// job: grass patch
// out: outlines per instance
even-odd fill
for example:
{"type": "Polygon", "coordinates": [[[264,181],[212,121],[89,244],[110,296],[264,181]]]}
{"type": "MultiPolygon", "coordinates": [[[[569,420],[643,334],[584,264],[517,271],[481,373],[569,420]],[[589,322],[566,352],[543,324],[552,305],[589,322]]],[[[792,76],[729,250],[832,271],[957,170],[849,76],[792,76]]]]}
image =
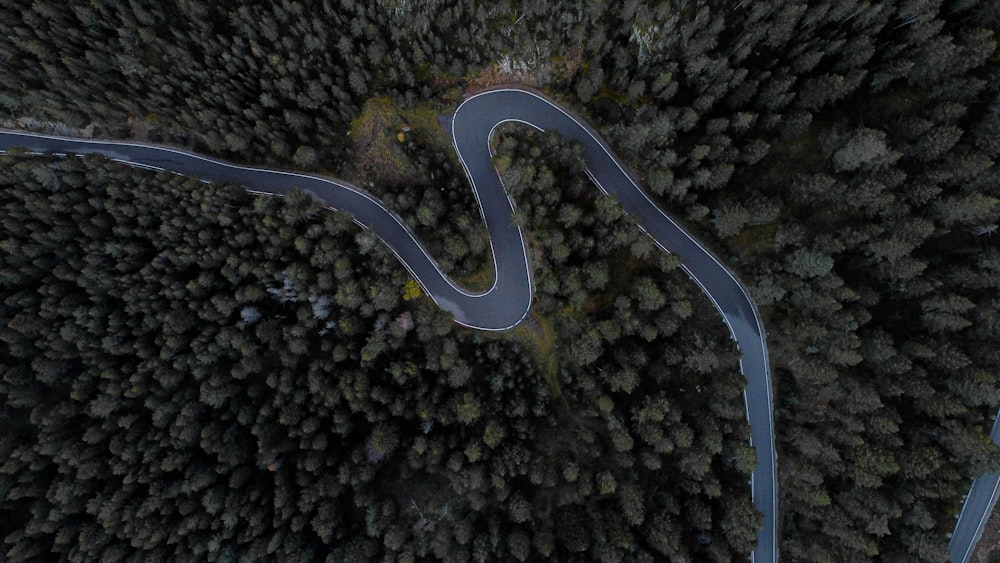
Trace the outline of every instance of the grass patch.
{"type": "Polygon", "coordinates": [[[755,256],[766,255],[774,251],[774,243],[780,223],[777,221],[761,225],[748,227],[726,242],[742,259],[750,260],[755,256]]]}
{"type": "Polygon", "coordinates": [[[417,174],[415,167],[402,150],[401,142],[396,138],[399,133],[405,134],[410,127],[402,115],[388,97],[372,98],[364,104],[361,114],[351,123],[350,134],[354,150],[357,168],[362,177],[378,185],[398,185],[417,174]]]}
{"type": "Polygon", "coordinates": [[[470,275],[464,277],[458,280],[458,285],[467,291],[472,292],[485,292],[493,286],[495,278],[491,260],[489,265],[470,275]]]}
{"type": "Polygon", "coordinates": [[[558,379],[558,372],[559,364],[558,359],[554,350],[555,338],[550,321],[538,315],[533,315],[538,323],[537,338],[536,338],[538,358],[545,379],[554,397],[561,399],[563,398],[561,386],[558,379]]]}
{"type": "Polygon", "coordinates": [[[404,150],[404,144],[412,142],[443,152],[451,150],[450,140],[438,123],[438,116],[445,110],[436,103],[426,103],[403,109],[399,108],[387,96],[367,100],[358,117],[351,122],[350,136],[352,141],[358,172],[361,178],[377,186],[389,187],[411,183],[419,179],[420,172],[404,150]]]}
{"type": "Polygon", "coordinates": [[[536,362],[554,398],[560,401],[567,410],[569,406],[564,397],[559,379],[559,361],[558,348],[556,344],[556,336],[552,327],[552,321],[532,311],[528,319],[508,334],[513,339],[527,345],[534,353],[536,362]]]}
{"type": "Polygon", "coordinates": [[[450,137],[444,131],[438,122],[439,116],[449,110],[438,103],[426,102],[398,111],[401,118],[411,127],[408,133],[401,131],[406,139],[410,139],[439,151],[450,154],[453,150],[450,137]]]}

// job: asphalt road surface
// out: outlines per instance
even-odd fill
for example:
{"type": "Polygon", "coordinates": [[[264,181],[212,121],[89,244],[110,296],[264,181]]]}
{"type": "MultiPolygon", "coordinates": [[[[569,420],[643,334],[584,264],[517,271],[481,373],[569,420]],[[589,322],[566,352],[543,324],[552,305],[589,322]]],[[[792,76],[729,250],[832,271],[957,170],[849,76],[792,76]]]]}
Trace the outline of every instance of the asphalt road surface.
{"type": "MultiPolygon", "coordinates": [[[[955,563],[966,563],[971,556],[982,534],[986,523],[996,503],[1000,489],[1000,471],[981,476],[974,482],[963,506],[949,545],[951,560],[955,563]]],[[[991,439],[1000,446],[1000,413],[997,414],[991,433],[991,439]]]]}
{"type": "MultiPolygon", "coordinates": [[[[531,274],[522,231],[510,221],[514,204],[506,193],[491,162],[490,136],[500,123],[516,121],[544,130],[556,130],[568,139],[579,141],[585,147],[588,175],[602,192],[612,195],[661,248],[680,257],[682,269],[697,283],[717,308],[742,353],[740,368],[747,380],[745,399],[757,464],[751,481],[753,501],[764,517],[752,561],[778,561],[776,455],[774,445],[772,392],[765,332],[753,301],[738,280],[705,248],[653,204],[597,134],[587,124],[543,96],[523,90],[499,89],[472,96],[462,103],[453,115],[452,132],[454,147],[468,174],[490,236],[496,276],[494,286],[479,294],[464,291],[448,279],[395,213],[357,187],[331,178],[233,165],[172,148],[123,142],[86,140],[0,131],[0,152],[19,146],[35,153],[75,154],[98,153],[136,167],[171,171],[210,181],[238,183],[253,193],[279,196],[295,188],[309,191],[327,207],[347,212],[366,228],[372,229],[393,252],[439,306],[452,313],[458,323],[481,330],[507,330],[519,324],[529,312],[532,293],[531,274]]],[[[978,501],[969,500],[958,527],[967,520],[981,531],[984,521],[978,501]]],[[[996,475],[988,485],[977,481],[970,499],[990,492],[976,493],[978,487],[996,492],[996,475]]],[[[957,529],[951,552],[963,547],[957,529]]],[[[975,528],[967,544],[978,538],[975,528]]]]}

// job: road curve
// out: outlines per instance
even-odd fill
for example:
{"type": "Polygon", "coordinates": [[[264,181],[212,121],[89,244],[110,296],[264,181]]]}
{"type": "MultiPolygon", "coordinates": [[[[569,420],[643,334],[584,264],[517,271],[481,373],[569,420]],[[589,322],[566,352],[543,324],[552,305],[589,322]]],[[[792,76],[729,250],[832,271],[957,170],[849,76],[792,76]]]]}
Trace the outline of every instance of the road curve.
{"type": "Polygon", "coordinates": [[[474,294],[455,286],[440,269],[398,217],[365,192],[339,180],[310,175],[238,166],[171,148],[124,142],[80,140],[14,132],[0,132],[0,152],[19,146],[35,153],[78,154],[98,153],[137,167],[167,170],[208,180],[238,183],[253,193],[281,195],[297,187],[309,191],[328,207],[350,213],[359,223],[374,230],[440,307],[452,313],[458,323],[482,330],[507,330],[523,320],[531,307],[532,286],[528,257],[520,228],[512,223],[513,204],[493,167],[488,139],[499,124],[516,121],[544,130],[556,130],[568,139],[581,142],[585,150],[588,177],[606,194],[614,196],[639,225],[663,250],[678,255],[683,270],[697,283],[720,312],[742,354],[739,365],[748,382],[744,395],[757,462],[751,481],[753,501],[764,517],[752,561],[777,561],[777,487],[770,374],[764,329],[754,303],[743,286],[712,254],[658,208],[640,188],[593,129],[547,98],[522,89],[497,89],[469,97],[454,112],[452,124],[453,144],[472,186],[490,236],[496,282],[485,292],[474,294]]]}

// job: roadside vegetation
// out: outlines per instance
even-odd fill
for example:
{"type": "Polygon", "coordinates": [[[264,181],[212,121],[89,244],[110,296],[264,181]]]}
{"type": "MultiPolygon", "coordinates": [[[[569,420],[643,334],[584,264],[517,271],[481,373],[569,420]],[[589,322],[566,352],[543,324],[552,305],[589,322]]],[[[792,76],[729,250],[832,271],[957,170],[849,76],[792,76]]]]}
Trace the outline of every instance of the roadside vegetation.
{"type": "MultiPolygon", "coordinates": [[[[464,91],[511,80],[537,85],[587,118],[641,177],[644,188],[746,281],[766,320],[775,385],[782,556],[792,561],[943,561],[955,515],[973,477],[1000,464],[987,432],[1000,401],[1000,184],[996,162],[1000,155],[1000,4],[992,1],[893,0],[875,3],[693,0],[604,3],[578,0],[469,2],[247,1],[238,4],[117,0],[86,3],[14,0],[0,4],[0,114],[6,123],[113,137],[136,135],[250,163],[294,167],[357,178],[402,214],[454,278],[489,283],[488,244],[467,182],[431,118],[458,104],[464,91]]],[[[454,525],[455,560],[489,559],[500,554],[569,554],[586,531],[593,560],[613,561],[684,548],[698,558],[743,558],[743,526],[754,522],[734,484],[739,473],[708,454],[719,442],[674,441],[709,459],[702,481],[677,485],[667,459],[659,472],[642,473],[642,492],[670,490],[663,519],[647,515],[628,533],[648,539],[654,528],[677,543],[595,549],[619,541],[618,528],[594,526],[589,494],[539,512],[506,528],[520,486],[552,483],[547,473],[492,476],[531,457],[517,449],[488,459],[489,444],[461,453],[497,416],[523,417],[489,433],[536,453],[520,428],[564,438],[541,366],[558,359],[559,388],[568,401],[606,394],[603,424],[643,407],[639,399],[660,392],[684,421],[687,405],[704,405],[691,428],[716,426],[727,445],[744,443],[729,410],[742,387],[728,340],[718,341],[717,318],[670,262],[587,184],[574,149],[546,136],[506,131],[497,141],[502,171],[528,230],[537,280],[539,324],[552,332],[538,357],[523,343],[458,331],[422,297],[403,302],[404,270],[386,261],[376,242],[331,219],[287,223],[253,239],[235,232],[242,266],[219,294],[234,295],[244,272],[266,267],[254,283],[282,292],[286,267],[271,254],[314,224],[301,245],[344,262],[292,254],[315,270],[319,293],[347,297],[324,335],[298,326],[313,313],[308,299],[262,315],[261,354],[304,354],[322,377],[274,363],[256,387],[235,377],[189,325],[179,335],[149,336],[160,349],[148,358],[109,336],[99,319],[117,324],[139,297],[123,295],[91,313],[85,285],[127,275],[128,232],[80,220],[88,204],[64,209],[58,221],[37,219],[69,194],[49,186],[52,201],[6,193],[3,292],[6,419],[32,451],[15,450],[1,475],[14,487],[0,497],[8,544],[20,554],[67,552],[83,537],[93,559],[174,545],[181,558],[323,550],[364,560],[398,551],[401,561],[441,548],[444,524],[425,534],[434,514],[479,514],[471,531],[454,525]],[[133,390],[132,372],[165,369],[187,345],[215,375],[178,368],[152,397],[133,390]],[[98,402],[80,419],[66,414],[100,390],[145,413],[134,421],[98,402]],[[606,377],[633,381],[621,363],[641,360],[633,393],[602,391],[601,361],[615,367],[606,377]],[[83,341],[118,354],[99,375],[79,376],[99,361],[65,343],[91,332],[83,341]],[[56,338],[38,316],[43,299],[75,328],[56,338]],[[336,409],[301,391],[300,378],[338,388],[336,409]],[[209,390],[245,395],[248,411],[218,412],[209,390]],[[108,538],[111,513],[124,515],[150,531],[108,538]],[[122,451],[198,451],[187,466],[122,451]],[[88,262],[72,253],[75,228],[95,241],[88,262]],[[122,480],[121,492],[93,475],[110,453],[124,459],[99,477],[122,480]],[[389,335],[409,306],[417,327],[402,337],[389,335]],[[717,532],[718,510],[737,510],[740,524],[717,532]],[[448,438],[420,436],[425,410],[448,438]],[[236,490],[251,508],[218,509],[236,490]],[[327,504],[303,493],[316,478],[315,493],[341,499],[327,504]],[[432,504],[458,489],[466,504],[432,504]],[[478,386],[499,371],[501,393],[478,386]],[[696,385],[709,391],[703,404],[689,397],[696,385]],[[486,410],[473,419],[466,392],[486,410]],[[212,454],[219,440],[241,453],[212,454]],[[39,435],[68,444],[61,455],[39,435]],[[453,462],[467,476],[442,478],[453,462]],[[273,424],[264,429],[226,431],[231,426],[273,424]],[[217,479],[210,495],[196,477],[217,479]],[[470,428],[452,418],[459,403],[470,428]],[[256,480],[252,464],[276,481],[256,480]],[[722,498],[703,486],[718,479],[722,498]],[[401,481],[411,496],[389,492],[401,481]],[[101,491],[84,501],[74,491],[101,491]],[[139,499],[167,507],[151,512],[139,499]],[[207,429],[196,437],[190,419],[207,429]]],[[[216,322],[219,307],[193,288],[214,275],[193,245],[161,284],[161,307],[181,308],[181,295],[202,307],[170,321],[216,322]]],[[[100,174],[2,161],[9,186],[60,185],[109,189],[100,174]]],[[[210,217],[195,213],[190,233],[176,244],[212,246],[210,217]]],[[[596,440],[581,451],[575,487],[611,488],[610,480],[583,479],[596,440]]],[[[251,203],[232,194],[229,204],[272,214],[290,203],[251,203]]],[[[617,465],[607,511],[632,475],[617,465]]],[[[118,172],[115,181],[127,186],[146,175],[118,172]]],[[[643,467],[642,452],[611,460],[643,467]]],[[[251,290],[241,299],[275,306],[251,290]]],[[[210,206],[221,218],[237,212],[210,206]]]]}
{"type": "Polygon", "coordinates": [[[444,109],[438,104],[428,103],[399,108],[387,97],[368,99],[357,118],[351,122],[350,137],[355,158],[354,169],[360,186],[379,198],[388,208],[397,212],[445,272],[469,291],[487,290],[495,281],[488,235],[475,197],[470,188],[464,171],[453,149],[451,136],[442,127],[439,120],[444,109]]]}

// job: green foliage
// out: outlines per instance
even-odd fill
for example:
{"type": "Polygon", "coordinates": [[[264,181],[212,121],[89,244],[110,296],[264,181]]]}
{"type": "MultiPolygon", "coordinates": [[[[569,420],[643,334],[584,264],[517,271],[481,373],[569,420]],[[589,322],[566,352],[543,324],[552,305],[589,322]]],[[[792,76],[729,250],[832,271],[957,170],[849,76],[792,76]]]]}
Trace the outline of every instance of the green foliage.
{"type": "MultiPolygon", "coordinates": [[[[6,158],[3,169],[3,425],[3,531],[12,543],[6,558],[165,559],[308,558],[328,553],[335,562],[381,559],[568,559],[581,550],[597,560],[740,559],[752,548],[754,517],[741,480],[750,466],[731,348],[714,311],[672,264],[585,181],[578,149],[536,134],[539,152],[501,132],[497,162],[532,238],[540,314],[551,318],[557,368],[540,377],[517,344],[458,332],[427,300],[399,301],[406,277],[369,234],[302,204],[255,201],[212,187],[214,200],[180,178],[143,179],[95,162],[41,166],[6,158]],[[533,503],[531,520],[507,524],[507,506],[517,490],[533,503]],[[464,426],[454,408],[470,392],[482,412],[464,426]],[[610,470],[618,498],[590,502],[610,470]],[[548,395],[558,389],[574,418],[548,395]]],[[[0,118],[31,128],[55,121],[101,134],[166,141],[256,163],[317,167],[363,178],[365,153],[348,131],[371,99],[387,99],[414,127],[399,143],[394,122],[388,139],[409,176],[391,185],[366,184],[404,217],[445,270],[457,278],[489,272],[487,239],[472,195],[434,120],[474,73],[492,68],[500,81],[530,79],[575,107],[604,132],[667,210],[685,220],[752,284],[767,321],[775,382],[784,558],[803,561],[944,560],[954,510],[972,478],[999,462],[985,434],[998,404],[998,139],[997,2],[599,2],[188,2],[106,1],[85,3],[17,0],[0,4],[0,118]],[[434,107],[419,125],[411,112],[422,102],[434,107]]]]}
{"type": "Polygon", "coordinates": [[[355,154],[358,158],[357,167],[367,180],[378,186],[380,190],[412,180],[415,173],[415,167],[399,145],[406,137],[399,138],[406,123],[399,111],[388,98],[376,98],[367,101],[358,117],[351,122],[351,139],[355,154]]]}
{"type": "Polygon", "coordinates": [[[316,165],[318,157],[316,150],[314,148],[307,146],[300,146],[295,152],[293,156],[293,162],[298,166],[302,168],[307,169],[314,167],[316,165]]]}
{"type": "Polygon", "coordinates": [[[837,171],[854,171],[861,167],[874,167],[890,157],[890,151],[885,142],[886,133],[870,129],[860,129],[853,132],[833,154],[832,158],[834,166],[837,171]]]}
{"type": "MultiPolygon", "coordinates": [[[[4,304],[0,311],[0,397],[7,422],[0,449],[6,462],[0,476],[0,520],[9,532],[3,552],[14,561],[40,554],[102,560],[135,554],[144,558],[266,559],[271,554],[306,560],[332,554],[333,560],[485,558],[526,560],[599,550],[609,558],[700,557],[705,548],[693,543],[665,553],[645,541],[647,518],[675,511],[697,497],[717,512],[734,498],[750,516],[734,534],[749,534],[757,520],[750,503],[746,472],[736,471],[726,452],[746,443],[748,436],[732,354],[702,387],[680,366],[692,346],[720,346],[728,342],[717,321],[707,340],[685,336],[664,297],[669,294],[651,274],[669,272],[683,285],[670,260],[653,261],[637,280],[658,297],[650,304],[606,305],[576,325],[595,334],[590,342],[600,351],[586,364],[581,354],[559,365],[562,398],[554,402],[549,386],[521,344],[455,326],[430,300],[404,301],[397,290],[407,279],[405,270],[379,245],[357,252],[361,231],[344,215],[325,212],[305,193],[253,200],[238,188],[129,169],[98,157],[57,159],[0,156],[4,304]],[[690,460],[700,465],[683,483],[662,479],[663,472],[678,473],[690,460]],[[649,357],[638,344],[649,337],[670,356],[649,357]],[[632,411],[633,397],[658,397],[641,417],[632,411]],[[644,328],[655,318],[677,335],[668,339],[644,328]],[[681,384],[691,396],[685,402],[669,400],[666,391],[681,384]],[[701,443],[721,444],[709,454],[697,453],[701,443]],[[628,327],[616,332],[615,317],[628,327]]],[[[618,253],[645,243],[613,207],[575,219],[587,230],[569,245],[567,273],[581,277],[580,248],[595,248],[592,236],[616,229],[618,253]]],[[[713,552],[745,558],[751,546],[734,553],[718,517],[687,517],[682,533],[713,533],[713,552]]],[[[563,168],[580,166],[562,141],[549,138],[563,168]]],[[[574,206],[554,184],[555,209],[574,206]]],[[[560,336],[555,345],[561,358],[574,354],[560,336]]],[[[567,295],[546,295],[551,306],[562,308],[567,295]]],[[[626,277],[615,291],[625,299],[631,285],[626,277]]],[[[596,262],[604,269],[615,254],[604,253],[596,262]]],[[[563,323],[559,333],[577,339],[563,323]]]]}
{"type": "Polygon", "coordinates": [[[423,295],[422,291],[419,284],[414,280],[408,280],[404,286],[403,300],[407,301],[411,301],[418,298],[423,295]]]}
{"type": "MultiPolygon", "coordinates": [[[[589,516],[603,525],[616,519],[625,527],[644,529],[643,537],[652,542],[648,518],[667,513],[677,515],[673,502],[682,498],[692,503],[680,511],[678,532],[684,536],[713,535],[711,544],[677,541],[652,543],[654,559],[709,558],[738,559],[749,555],[759,516],[750,501],[747,480],[755,465],[741,394],[744,383],[728,333],[712,305],[677,267],[677,260],[663,253],[628,219],[614,201],[602,195],[581,175],[581,146],[564,142],[558,135],[505,126],[498,129],[497,160],[504,161],[503,183],[518,205],[531,244],[537,296],[534,311],[552,325],[552,354],[557,360],[562,394],[573,410],[561,432],[555,429],[550,446],[561,452],[562,444],[604,436],[601,443],[562,468],[560,479],[589,494],[614,498],[624,514],[591,511],[589,516]],[[664,484],[661,492],[670,498],[649,499],[625,479],[625,468],[639,473],[685,475],[680,491],[664,484]],[[723,504],[743,503],[737,510],[748,516],[721,533],[723,504]],[[728,539],[739,535],[740,547],[728,539]],[[732,452],[742,452],[739,465],[732,452]],[[688,506],[699,506],[697,517],[688,506]]],[[[576,534],[577,526],[556,526],[555,535],[569,550],[617,552],[593,529],[594,539],[576,534]]],[[[581,513],[569,512],[568,519],[582,518],[581,513]]]]}
{"type": "Polygon", "coordinates": [[[786,261],[787,267],[790,272],[802,278],[814,278],[828,274],[833,269],[834,261],[831,257],[819,252],[809,250],[804,248],[798,250],[789,256],[786,261]]]}

